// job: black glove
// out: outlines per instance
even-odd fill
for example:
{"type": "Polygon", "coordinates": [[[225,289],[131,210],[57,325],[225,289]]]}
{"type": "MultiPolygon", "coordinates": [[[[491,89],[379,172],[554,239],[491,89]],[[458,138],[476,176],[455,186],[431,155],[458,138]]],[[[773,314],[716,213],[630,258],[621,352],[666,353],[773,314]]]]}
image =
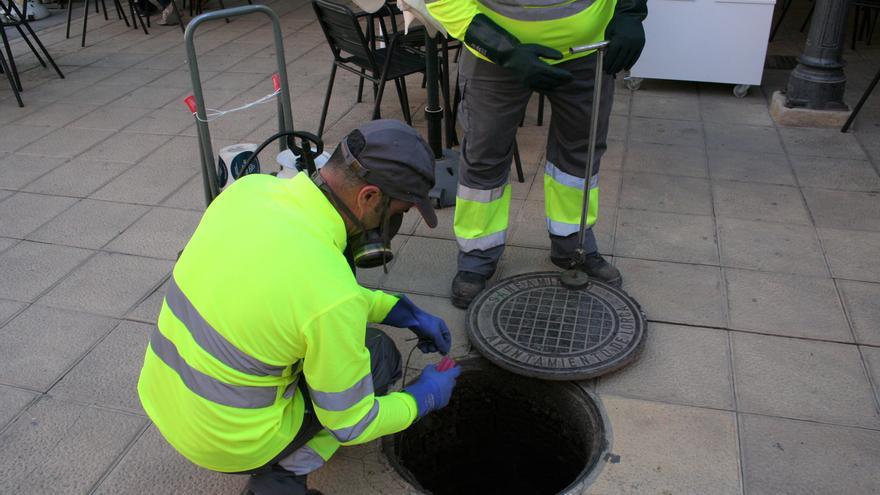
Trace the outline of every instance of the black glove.
{"type": "Polygon", "coordinates": [[[558,60],[563,59],[563,54],[556,50],[538,44],[522,44],[516,38],[483,14],[477,14],[473,18],[465,34],[465,42],[491,61],[516,73],[526,87],[533,90],[546,91],[571,81],[573,77],[570,72],[553,66],[541,60],[543,58],[558,60]]]}
{"type": "Polygon", "coordinates": [[[647,14],[647,7],[646,0],[619,0],[614,14],[605,31],[605,38],[610,41],[604,60],[604,71],[608,74],[615,74],[625,69],[630,69],[637,61],[645,45],[645,35],[642,23],[647,14]]]}

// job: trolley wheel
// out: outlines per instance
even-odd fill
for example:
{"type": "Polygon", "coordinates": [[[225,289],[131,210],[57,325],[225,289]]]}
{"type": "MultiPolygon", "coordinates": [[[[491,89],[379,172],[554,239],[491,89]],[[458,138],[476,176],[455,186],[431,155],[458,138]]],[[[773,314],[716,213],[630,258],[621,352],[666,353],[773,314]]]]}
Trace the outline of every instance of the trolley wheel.
{"type": "Polygon", "coordinates": [[[733,87],[733,95],[738,98],[744,98],[748,93],[751,85],[745,84],[738,84],[733,87]]]}
{"type": "Polygon", "coordinates": [[[627,77],[623,80],[625,81],[625,85],[628,89],[632,91],[636,91],[640,89],[643,79],[644,78],[632,77],[627,77]]]}

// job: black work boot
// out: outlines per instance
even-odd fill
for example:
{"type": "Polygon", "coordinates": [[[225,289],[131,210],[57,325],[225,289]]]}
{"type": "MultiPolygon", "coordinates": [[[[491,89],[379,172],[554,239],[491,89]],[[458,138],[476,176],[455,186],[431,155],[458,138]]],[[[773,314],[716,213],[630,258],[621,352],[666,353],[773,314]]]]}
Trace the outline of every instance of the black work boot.
{"type": "Polygon", "coordinates": [[[457,307],[463,309],[467,309],[470,304],[477,295],[485,289],[487,278],[481,275],[473,272],[459,271],[456,275],[452,283],[452,304],[457,307]]]}
{"type": "Polygon", "coordinates": [[[551,262],[555,265],[563,269],[568,269],[577,267],[591,277],[615,287],[621,287],[622,283],[622,277],[619,270],[606,261],[599,253],[592,253],[587,255],[583,264],[579,265],[570,258],[566,257],[551,257],[551,262]]]}

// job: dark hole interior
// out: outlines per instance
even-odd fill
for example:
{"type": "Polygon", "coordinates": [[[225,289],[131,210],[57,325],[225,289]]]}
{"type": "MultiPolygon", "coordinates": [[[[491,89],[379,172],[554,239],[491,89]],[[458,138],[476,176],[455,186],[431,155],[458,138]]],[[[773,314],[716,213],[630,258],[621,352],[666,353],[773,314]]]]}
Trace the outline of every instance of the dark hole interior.
{"type": "Polygon", "coordinates": [[[403,477],[424,491],[437,495],[488,494],[498,493],[539,495],[559,493],[586,477],[596,464],[605,444],[604,427],[596,405],[586,393],[573,383],[541,381],[510,374],[478,358],[460,362],[463,371],[449,406],[422,419],[403,432],[385,441],[385,452],[403,477]]]}

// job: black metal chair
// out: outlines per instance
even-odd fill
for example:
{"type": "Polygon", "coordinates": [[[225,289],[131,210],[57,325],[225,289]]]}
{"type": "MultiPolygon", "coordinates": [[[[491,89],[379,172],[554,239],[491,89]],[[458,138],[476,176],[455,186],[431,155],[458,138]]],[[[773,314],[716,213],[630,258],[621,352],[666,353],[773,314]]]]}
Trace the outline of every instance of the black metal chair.
{"type": "Polygon", "coordinates": [[[407,35],[400,33],[386,33],[390,42],[384,47],[373,49],[365,34],[358,15],[348,7],[325,0],[314,0],[312,5],[333,54],[333,62],[319,125],[318,136],[322,136],[336,75],[337,69],[341,68],[373,83],[375,99],[373,114],[374,120],[380,118],[380,107],[386,81],[394,80],[404,118],[408,124],[412,123],[404,76],[425,72],[425,62],[423,53],[416,47],[423,42],[423,34],[418,32],[407,35]]]}
{"type": "Polygon", "coordinates": [[[39,38],[29,24],[27,16],[27,2],[21,10],[12,0],[6,3],[0,2],[0,11],[4,16],[0,22],[0,33],[6,54],[5,59],[0,53],[0,68],[6,74],[20,107],[24,106],[19,93],[23,90],[9,40],[6,34],[6,27],[14,27],[43,67],[47,67],[47,60],[62,80],[64,76],[39,38]]]}
{"type": "Polygon", "coordinates": [[[880,13],[880,0],[855,0],[852,4],[854,8],[853,34],[851,44],[851,49],[855,50],[857,40],[866,40],[866,45],[870,46],[872,41],[874,31],[876,27],[880,13]]]}

